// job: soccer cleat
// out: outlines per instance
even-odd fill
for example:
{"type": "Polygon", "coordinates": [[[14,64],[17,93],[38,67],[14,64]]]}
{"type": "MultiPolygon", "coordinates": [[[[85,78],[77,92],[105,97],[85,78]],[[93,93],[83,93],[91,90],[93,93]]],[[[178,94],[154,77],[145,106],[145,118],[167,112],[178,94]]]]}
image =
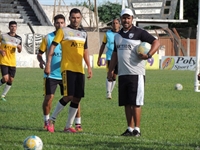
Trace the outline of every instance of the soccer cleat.
{"type": "Polygon", "coordinates": [[[49,121],[44,121],[44,127],[42,127],[46,130],[47,130],[48,122],[49,121]]]}
{"type": "Polygon", "coordinates": [[[4,94],[3,96],[2,94],[1,99],[2,101],[6,101],[4,94]]]}
{"type": "Polygon", "coordinates": [[[54,131],[54,124],[55,122],[51,120],[49,120],[49,122],[47,126],[47,131],[51,132],[52,134],[54,131]]]}
{"type": "Polygon", "coordinates": [[[75,130],[78,132],[82,132],[83,130],[80,124],[76,125],[75,126],[75,130]]]}
{"type": "Polygon", "coordinates": [[[133,130],[132,134],[134,135],[132,136],[139,137],[141,136],[141,133],[139,131],[135,130],[133,130]]]}
{"type": "Polygon", "coordinates": [[[65,132],[72,133],[76,133],[77,132],[74,128],[70,127],[72,128],[66,128],[65,126],[64,131],[65,132]]]}
{"type": "Polygon", "coordinates": [[[112,99],[111,93],[109,91],[107,94],[107,99],[112,99]]]}
{"type": "Polygon", "coordinates": [[[133,132],[131,132],[127,129],[124,133],[121,134],[121,136],[133,136],[133,132]]]}

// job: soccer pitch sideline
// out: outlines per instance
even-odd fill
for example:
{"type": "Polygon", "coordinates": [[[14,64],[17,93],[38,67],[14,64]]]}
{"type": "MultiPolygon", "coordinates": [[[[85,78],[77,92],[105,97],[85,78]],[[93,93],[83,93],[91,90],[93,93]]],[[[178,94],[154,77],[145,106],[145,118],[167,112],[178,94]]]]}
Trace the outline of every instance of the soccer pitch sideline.
{"type": "MultiPolygon", "coordinates": [[[[155,150],[200,150],[200,97],[200,93],[194,92],[194,71],[176,71],[154,70],[147,70],[146,74],[145,97],[145,104],[142,108],[141,130],[142,136],[138,138],[130,137],[123,137],[119,136],[127,128],[123,107],[118,107],[117,92],[117,85],[112,95],[114,99],[110,100],[105,99],[105,87],[106,69],[93,69],[93,78],[90,80],[86,80],[85,98],[81,102],[82,125],[84,132],[75,134],[65,133],[62,132],[64,128],[68,114],[68,110],[69,104],[58,116],[55,126],[55,133],[49,133],[43,130],[43,117],[42,113],[43,91],[43,72],[41,69],[23,68],[17,68],[17,71],[14,83],[6,98],[8,102],[0,101],[0,150],[19,150],[23,149],[22,144],[25,138],[31,135],[38,135],[42,140],[44,145],[43,150],[63,150],[70,149],[79,150],[100,149],[104,150],[108,149],[119,150],[155,150]],[[174,90],[175,83],[180,83],[184,86],[182,91],[174,90]]],[[[57,89],[51,110],[53,110],[57,102],[60,98],[59,90],[57,89]]],[[[4,87],[0,87],[1,92],[4,87]]]]}

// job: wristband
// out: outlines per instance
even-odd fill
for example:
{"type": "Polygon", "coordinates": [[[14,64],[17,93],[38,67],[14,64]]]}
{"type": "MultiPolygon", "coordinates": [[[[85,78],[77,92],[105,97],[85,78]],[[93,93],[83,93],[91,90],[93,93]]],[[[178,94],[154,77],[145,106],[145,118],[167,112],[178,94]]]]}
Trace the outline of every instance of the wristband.
{"type": "Polygon", "coordinates": [[[152,58],[152,55],[148,52],[147,54],[148,58],[152,58]]]}

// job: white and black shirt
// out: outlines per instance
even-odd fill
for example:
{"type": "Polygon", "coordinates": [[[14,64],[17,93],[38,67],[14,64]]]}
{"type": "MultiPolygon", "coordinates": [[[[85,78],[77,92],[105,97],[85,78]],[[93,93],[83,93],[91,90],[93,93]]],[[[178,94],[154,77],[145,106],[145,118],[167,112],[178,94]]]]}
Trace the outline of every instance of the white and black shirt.
{"type": "Polygon", "coordinates": [[[145,61],[138,57],[138,56],[136,52],[135,47],[141,43],[142,42],[147,42],[150,44],[152,44],[155,39],[153,36],[146,31],[140,28],[133,26],[128,32],[124,32],[122,27],[121,31],[115,35],[115,42],[114,51],[117,52],[118,58],[118,74],[119,76],[124,75],[145,75],[145,61]]]}

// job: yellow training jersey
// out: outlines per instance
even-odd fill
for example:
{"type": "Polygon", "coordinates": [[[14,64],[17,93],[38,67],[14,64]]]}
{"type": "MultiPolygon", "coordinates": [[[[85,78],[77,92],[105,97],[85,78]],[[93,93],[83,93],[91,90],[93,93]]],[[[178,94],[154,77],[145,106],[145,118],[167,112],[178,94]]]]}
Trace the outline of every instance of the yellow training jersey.
{"type": "Polygon", "coordinates": [[[43,51],[41,52],[46,52],[47,48],[47,36],[45,36],[42,40],[42,42],[41,42],[39,50],[43,51]]]}
{"type": "Polygon", "coordinates": [[[63,28],[58,30],[55,37],[53,41],[53,43],[60,43],[62,48],[61,47],[62,51],[61,68],[61,72],[63,72],[65,70],[82,73],[84,74],[84,70],[82,62],[83,62],[83,58],[84,50],[87,49],[87,32],[82,29],[77,29],[79,30],[73,29],[68,26],[68,27],[63,28]]]}
{"type": "Polygon", "coordinates": [[[106,34],[104,34],[103,41],[102,41],[105,45],[107,43],[107,39],[106,34]]]}
{"type": "Polygon", "coordinates": [[[4,33],[6,34],[1,34],[0,37],[0,49],[5,51],[6,55],[4,56],[0,55],[0,65],[3,65],[15,67],[16,65],[16,58],[15,53],[17,46],[17,45],[21,45],[22,41],[21,37],[17,35],[13,36],[10,36],[9,33],[4,33]]]}

